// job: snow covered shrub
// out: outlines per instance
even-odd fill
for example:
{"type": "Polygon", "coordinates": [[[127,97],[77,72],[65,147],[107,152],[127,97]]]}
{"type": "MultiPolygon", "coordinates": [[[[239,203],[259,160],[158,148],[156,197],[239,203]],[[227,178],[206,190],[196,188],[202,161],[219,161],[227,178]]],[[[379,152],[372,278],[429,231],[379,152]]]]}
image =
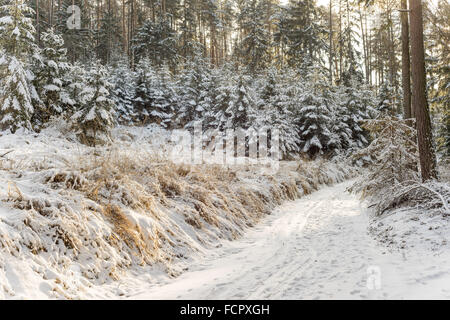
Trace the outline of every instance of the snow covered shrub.
{"type": "Polygon", "coordinates": [[[387,199],[396,193],[402,183],[419,181],[418,164],[418,153],[416,139],[416,130],[410,126],[410,120],[403,120],[393,117],[388,117],[379,119],[369,120],[364,124],[364,128],[368,130],[373,136],[373,141],[368,147],[357,152],[354,157],[358,159],[365,158],[370,158],[373,160],[366,175],[362,176],[359,180],[352,188],[353,191],[362,192],[364,197],[374,199],[377,203],[376,207],[380,214],[383,210],[387,199]]]}
{"type": "Polygon", "coordinates": [[[98,63],[100,62],[95,62],[89,71],[87,75],[85,86],[80,93],[80,101],[82,104],[81,110],[77,111],[71,118],[73,122],[73,126],[76,130],[81,142],[91,146],[107,142],[110,138],[110,131],[115,122],[114,116],[115,110],[114,102],[109,98],[110,94],[111,86],[107,79],[107,69],[98,63]]]}
{"type": "Polygon", "coordinates": [[[34,84],[40,98],[40,102],[36,108],[36,112],[33,120],[39,126],[47,122],[53,116],[58,116],[62,114],[64,105],[69,102],[68,94],[65,90],[65,80],[64,79],[69,71],[70,67],[67,61],[66,54],[66,50],[64,47],[64,41],[61,35],[56,34],[52,28],[47,31],[42,33],[41,38],[43,47],[40,53],[40,58],[37,65],[34,68],[35,79],[34,84]]]}
{"type": "Polygon", "coordinates": [[[31,129],[31,118],[34,111],[32,104],[32,99],[37,97],[35,90],[31,83],[34,77],[28,67],[28,58],[27,54],[31,54],[34,49],[34,34],[35,30],[32,23],[32,19],[26,16],[31,15],[35,12],[22,0],[16,1],[9,1],[0,6],[0,47],[4,49],[0,57],[0,74],[2,77],[0,80],[0,128],[3,130],[9,129],[14,133],[20,127],[31,129]]]}
{"type": "Polygon", "coordinates": [[[448,184],[434,181],[432,182],[422,183],[419,181],[406,181],[396,185],[396,188],[389,193],[385,194],[383,200],[378,203],[376,207],[378,213],[381,214],[389,210],[393,210],[399,208],[412,208],[422,212],[427,211],[434,211],[439,214],[450,215],[450,208],[449,204],[450,194],[450,189],[448,184]]]}
{"type": "Polygon", "coordinates": [[[165,128],[169,128],[174,117],[174,106],[177,101],[175,89],[174,89],[170,72],[167,67],[163,67],[156,69],[153,67],[148,59],[143,59],[139,64],[137,70],[137,82],[136,86],[135,99],[134,99],[139,119],[143,124],[152,123],[156,123],[165,128]]]}

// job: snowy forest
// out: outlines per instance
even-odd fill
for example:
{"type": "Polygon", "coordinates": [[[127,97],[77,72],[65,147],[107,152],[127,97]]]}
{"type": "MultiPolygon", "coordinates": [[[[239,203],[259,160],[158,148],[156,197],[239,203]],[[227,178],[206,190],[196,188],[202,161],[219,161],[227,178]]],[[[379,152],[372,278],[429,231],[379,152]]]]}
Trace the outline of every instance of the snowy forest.
{"type": "MultiPolygon", "coordinates": [[[[172,279],[181,276],[221,241],[238,241],[276,207],[287,214],[273,223],[299,223],[289,210],[304,212],[312,202],[320,206],[310,228],[326,228],[314,244],[310,237],[302,240],[333,264],[339,249],[330,253],[323,247],[329,241],[348,249],[364,244],[378,262],[378,250],[410,250],[412,258],[407,266],[408,276],[417,273],[424,252],[440,253],[426,263],[439,267],[448,284],[450,271],[442,259],[450,257],[450,181],[450,2],[446,0],[45,0],[0,0],[0,182],[0,299],[31,298],[106,299],[138,296],[139,290],[131,285],[116,292],[113,282],[126,278],[131,283],[153,283],[141,298],[174,298],[162,283],[155,284],[151,275],[161,269],[172,279]],[[233,167],[202,164],[178,164],[169,159],[172,132],[182,130],[193,134],[199,122],[204,133],[212,131],[216,138],[203,140],[201,148],[215,150],[215,143],[233,129],[252,133],[267,127],[265,134],[274,137],[270,129],[279,130],[279,172],[264,175],[248,161],[233,167]],[[343,211],[350,214],[363,203],[370,220],[341,222],[343,211]],[[284,208],[286,201],[298,201],[296,208],[284,208]],[[337,206],[327,209],[318,204],[329,201],[337,206]],[[19,274],[20,281],[12,281],[11,270],[19,274]],[[129,270],[143,273],[138,281],[129,270]]],[[[217,283],[210,282],[208,292],[195,288],[193,297],[180,283],[180,297],[282,299],[335,298],[405,298],[418,291],[397,280],[408,278],[403,274],[382,288],[371,289],[354,297],[355,287],[346,285],[343,294],[320,287],[317,274],[307,271],[308,289],[291,288],[268,267],[277,268],[269,260],[262,275],[270,279],[263,285],[248,275],[224,295],[214,294],[217,283]],[[273,289],[276,282],[283,283],[283,290],[273,289]]],[[[448,297],[448,292],[429,281],[425,297],[448,297]]],[[[360,275],[351,267],[359,262],[346,260],[334,267],[347,275],[360,275]]],[[[367,270],[391,270],[392,264],[362,262],[364,278],[367,270]]],[[[253,238],[252,248],[278,245],[253,238]]],[[[250,134],[244,146],[249,157],[252,138],[250,134]]],[[[263,145],[260,141],[254,145],[261,157],[263,145]]],[[[240,264],[238,257],[227,262],[240,264]]],[[[325,275],[329,270],[319,265],[325,275]]]]}

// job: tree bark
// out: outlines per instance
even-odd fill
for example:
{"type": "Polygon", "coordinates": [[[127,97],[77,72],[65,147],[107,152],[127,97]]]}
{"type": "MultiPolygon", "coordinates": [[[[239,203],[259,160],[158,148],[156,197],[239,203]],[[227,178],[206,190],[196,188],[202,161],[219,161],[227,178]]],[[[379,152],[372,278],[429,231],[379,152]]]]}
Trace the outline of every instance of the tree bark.
{"type": "Polygon", "coordinates": [[[39,5],[39,0],[36,0],[36,24],[37,42],[40,47],[41,39],[40,40],[41,36],[40,21],[40,19],[39,15],[40,15],[39,9],[40,3],[39,5]]]}
{"type": "Polygon", "coordinates": [[[427,181],[432,179],[437,178],[436,163],[436,157],[433,146],[433,140],[427,95],[425,65],[422,6],[421,0],[409,0],[410,10],[410,27],[411,49],[411,55],[413,91],[413,109],[415,113],[417,121],[417,128],[419,152],[422,177],[423,181],[427,181]]]}
{"type": "Polygon", "coordinates": [[[411,105],[411,76],[410,53],[409,28],[409,23],[408,14],[406,11],[408,9],[407,0],[401,0],[401,10],[406,10],[401,12],[401,19],[402,55],[402,75],[403,97],[403,113],[405,119],[409,119],[413,117],[411,105]]]}
{"type": "Polygon", "coordinates": [[[330,84],[333,84],[333,30],[332,11],[332,0],[330,0],[329,5],[329,62],[330,84]]]}

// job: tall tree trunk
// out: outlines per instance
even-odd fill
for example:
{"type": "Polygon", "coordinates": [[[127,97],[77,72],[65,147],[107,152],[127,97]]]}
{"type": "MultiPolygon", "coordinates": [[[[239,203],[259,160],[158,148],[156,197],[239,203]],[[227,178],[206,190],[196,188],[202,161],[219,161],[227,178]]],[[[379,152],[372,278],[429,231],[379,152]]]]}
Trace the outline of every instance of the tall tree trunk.
{"type": "Polygon", "coordinates": [[[53,23],[54,7],[54,0],[51,0],[50,13],[50,22],[49,24],[51,28],[53,27],[53,23]]]}
{"type": "Polygon", "coordinates": [[[367,45],[367,36],[366,31],[367,31],[364,27],[364,17],[363,12],[361,8],[361,4],[358,5],[360,20],[360,24],[362,39],[363,48],[364,62],[365,71],[366,83],[369,83],[368,76],[369,76],[368,65],[367,45]]]}
{"type": "Polygon", "coordinates": [[[123,48],[123,52],[128,53],[128,41],[126,25],[126,1],[124,0],[122,0],[122,34],[123,48]]]}
{"type": "Polygon", "coordinates": [[[436,164],[436,156],[433,147],[433,141],[428,103],[426,89],[425,57],[424,48],[423,26],[422,5],[421,0],[409,0],[410,10],[410,25],[411,51],[413,94],[413,107],[417,120],[418,142],[420,157],[421,172],[423,181],[427,181],[437,177],[436,164]]]}
{"type": "Polygon", "coordinates": [[[330,80],[331,85],[333,82],[333,30],[332,11],[332,0],[330,0],[329,5],[329,64],[330,80]]]}
{"type": "Polygon", "coordinates": [[[39,5],[39,0],[36,0],[36,25],[37,37],[37,41],[38,45],[40,45],[41,39],[40,40],[41,36],[40,21],[40,19],[39,14],[40,16],[39,5]]]}
{"type": "Polygon", "coordinates": [[[401,12],[402,38],[402,75],[403,97],[403,113],[405,119],[409,119],[413,117],[411,106],[411,77],[410,54],[409,29],[409,23],[407,10],[408,8],[407,4],[407,0],[401,0],[401,8],[403,11],[401,12]]]}

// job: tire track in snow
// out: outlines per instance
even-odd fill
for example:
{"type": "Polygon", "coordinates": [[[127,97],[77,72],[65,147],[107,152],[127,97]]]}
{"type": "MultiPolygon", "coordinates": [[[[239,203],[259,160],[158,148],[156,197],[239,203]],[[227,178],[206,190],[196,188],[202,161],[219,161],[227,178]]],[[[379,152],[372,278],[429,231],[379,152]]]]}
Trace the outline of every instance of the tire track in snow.
{"type": "MultiPolygon", "coordinates": [[[[222,248],[211,251],[211,256],[205,258],[202,263],[192,267],[190,271],[164,284],[154,285],[143,284],[138,288],[127,288],[127,297],[133,299],[268,299],[403,299],[421,292],[424,282],[414,281],[419,273],[423,277],[424,261],[414,260],[408,261],[399,253],[389,253],[375,242],[367,233],[368,217],[356,196],[349,194],[345,191],[352,181],[332,187],[326,187],[315,193],[296,201],[287,203],[279,208],[261,224],[250,230],[240,241],[226,242],[222,248]],[[370,266],[378,266],[382,272],[382,288],[378,290],[368,290],[367,285],[367,271],[370,266]]],[[[448,298],[449,292],[444,290],[435,290],[436,277],[432,277],[426,284],[434,290],[432,294],[444,294],[448,298]]]]}

